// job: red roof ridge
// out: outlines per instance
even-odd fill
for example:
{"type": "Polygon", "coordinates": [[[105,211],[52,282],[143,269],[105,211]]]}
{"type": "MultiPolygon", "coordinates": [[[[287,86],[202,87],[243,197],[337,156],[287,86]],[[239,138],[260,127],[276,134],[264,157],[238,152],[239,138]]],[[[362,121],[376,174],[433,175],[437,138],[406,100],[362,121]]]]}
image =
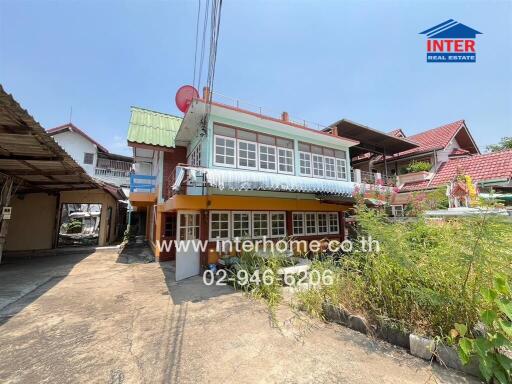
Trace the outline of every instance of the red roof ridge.
{"type": "Polygon", "coordinates": [[[82,130],[70,122],[60,126],[54,127],[56,128],[47,129],[46,132],[51,136],[52,136],[61,132],[67,131],[67,130],[75,132],[92,142],[97,146],[100,151],[108,154],[109,153],[108,149],[103,146],[93,139],[86,133],[82,130]]]}

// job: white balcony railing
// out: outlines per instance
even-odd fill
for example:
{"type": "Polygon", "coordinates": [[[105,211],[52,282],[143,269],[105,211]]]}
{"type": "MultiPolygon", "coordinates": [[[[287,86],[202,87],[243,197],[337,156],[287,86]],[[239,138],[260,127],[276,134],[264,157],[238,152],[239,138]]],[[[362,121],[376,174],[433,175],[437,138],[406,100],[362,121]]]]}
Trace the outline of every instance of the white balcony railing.
{"type": "Polygon", "coordinates": [[[120,186],[125,185],[123,186],[128,186],[130,183],[130,174],[129,170],[109,169],[95,168],[94,176],[96,178],[115,185],[120,186]]]}

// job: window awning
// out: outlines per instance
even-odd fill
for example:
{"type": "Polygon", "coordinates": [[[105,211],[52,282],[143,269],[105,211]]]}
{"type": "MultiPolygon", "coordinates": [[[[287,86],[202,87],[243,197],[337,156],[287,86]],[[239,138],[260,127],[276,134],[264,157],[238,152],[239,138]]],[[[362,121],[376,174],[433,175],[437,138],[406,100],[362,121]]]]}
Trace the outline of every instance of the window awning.
{"type": "MultiPolygon", "coordinates": [[[[186,166],[181,168],[189,170],[190,179],[194,180],[198,174],[204,174],[207,184],[212,187],[222,190],[237,191],[257,190],[261,191],[294,192],[333,195],[347,197],[351,197],[355,189],[355,183],[351,182],[316,178],[252,171],[214,169],[210,169],[186,166]]],[[[176,181],[173,186],[174,191],[179,188],[184,175],[177,169],[177,174],[176,181]]]]}

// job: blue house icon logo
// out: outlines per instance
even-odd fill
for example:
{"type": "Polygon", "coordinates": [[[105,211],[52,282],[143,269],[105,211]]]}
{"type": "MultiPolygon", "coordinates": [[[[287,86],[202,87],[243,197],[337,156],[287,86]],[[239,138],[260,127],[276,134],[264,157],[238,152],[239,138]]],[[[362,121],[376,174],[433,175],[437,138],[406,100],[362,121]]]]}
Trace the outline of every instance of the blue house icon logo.
{"type": "Polygon", "coordinates": [[[419,33],[427,36],[427,62],[476,62],[476,35],[483,33],[451,19],[419,33]]]}

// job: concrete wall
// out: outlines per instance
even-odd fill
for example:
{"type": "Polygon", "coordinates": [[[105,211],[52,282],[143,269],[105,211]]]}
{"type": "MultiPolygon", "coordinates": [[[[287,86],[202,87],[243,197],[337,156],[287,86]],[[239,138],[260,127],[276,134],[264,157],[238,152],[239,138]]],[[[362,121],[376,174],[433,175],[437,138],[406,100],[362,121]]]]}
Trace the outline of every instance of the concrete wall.
{"type": "Polygon", "coordinates": [[[50,196],[46,193],[28,194],[21,200],[18,196],[11,201],[12,211],[12,216],[9,224],[6,241],[6,251],[52,249],[53,233],[55,225],[55,217],[57,200],[57,196],[50,196]]]}
{"type": "Polygon", "coordinates": [[[65,132],[59,133],[52,136],[55,141],[90,175],[94,177],[94,171],[97,160],[97,150],[96,145],[80,135],[74,132],[67,131],[65,132]],[[84,164],[84,153],[94,153],[93,164],[84,164]]]}

